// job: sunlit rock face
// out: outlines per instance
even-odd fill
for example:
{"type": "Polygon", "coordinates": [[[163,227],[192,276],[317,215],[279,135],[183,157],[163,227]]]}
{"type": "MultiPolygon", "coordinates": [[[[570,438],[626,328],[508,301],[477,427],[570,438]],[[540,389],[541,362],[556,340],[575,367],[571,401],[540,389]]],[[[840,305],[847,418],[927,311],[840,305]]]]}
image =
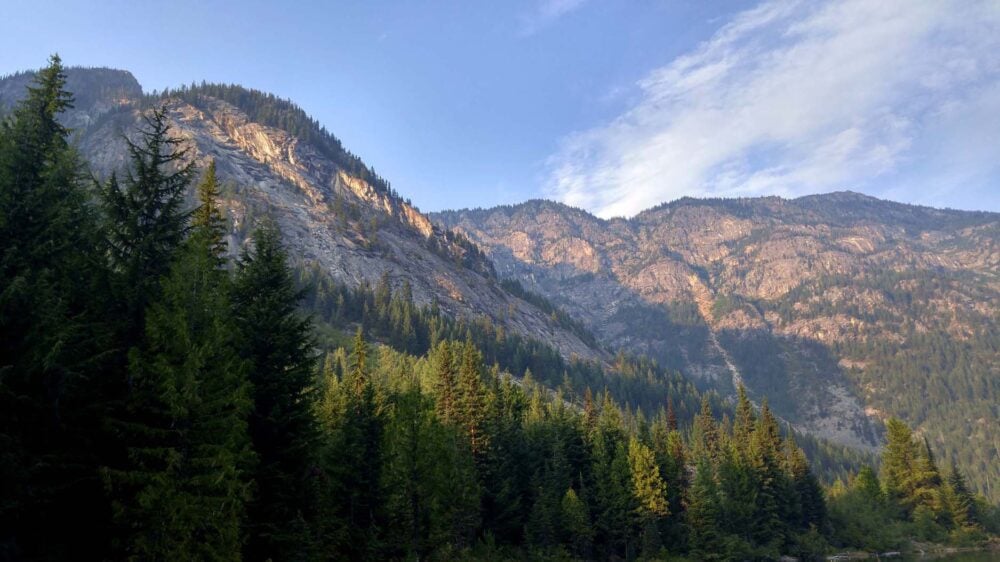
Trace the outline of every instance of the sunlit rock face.
{"type": "MultiPolygon", "coordinates": [[[[100,179],[124,168],[127,158],[127,138],[136,138],[146,110],[159,105],[165,109],[173,132],[200,168],[215,159],[218,176],[225,185],[223,207],[231,221],[230,250],[234,255],[247,243],[255,219],[267,215],[276,220],[294,259],[314,264],[339,281],[354,286],[364,283],[375,285],[385,274],[396,289],[409,281],[414,297],[421,304],[437,303],[444,312],[455,317],[487,317],[509,331],[550,343],[567,358],[606,359],[605,352],[593,349],[534,306],[502,290],[487,259],[471,255],[417,209],[393,193],[380,190],[342,168],[312,145],[285,130],[253,121],[243,110],[219,99],[200,97],[195,105],[178,97],[144,96],[139,85],[129,72],[106,69],[69,69],[67,87],[76,97],[75,107],[63,117],[92,173],[100,179]]],[[[32,75],[21,74],[0,80],[0,106],[9,108],[22,97],[32,75]]]]}
{"type": "MultiPolygon", "coordinates": [[[[882,201],[855,193],[845,192],[787,200],[775,197],[733,200],[678,200],[625,219],[602,220],[583,211],[543,200],[485,210],[448,211],[431,216],[442,226],[463,232],[488,252],[500,276],[514,278],[562,306],[613,347],[643,352],[723,392],[732,392],[735,384],[744,383],[757,398],[767,395],[782,416],[804,430],[848,444],[870,447],[879,442],[873,418],[883,418],[899,383],[880,379],[878,362],[867,356],[878,345],[903,349],[919,334],[934,332],[948,349],[997,338],[1000,292],[1000,218],[999,214],[937,210],[882,201]]],[[[1000,358],[994,355],[993,368],[1000,371],[1000,358]]]]}

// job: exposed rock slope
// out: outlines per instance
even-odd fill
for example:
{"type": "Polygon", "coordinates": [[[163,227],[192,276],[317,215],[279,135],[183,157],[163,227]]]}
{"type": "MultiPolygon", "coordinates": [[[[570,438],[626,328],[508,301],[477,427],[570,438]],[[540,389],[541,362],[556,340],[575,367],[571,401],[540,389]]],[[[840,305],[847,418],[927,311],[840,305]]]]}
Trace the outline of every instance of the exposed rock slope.
{"type": "Polygon", "coordinates": [[[680,200],[644,212],[631,219],[602,220],[583,211],[547,201],[532,201],[516,206],[446,212],[432,215],[442,225],[465,233],[487,251],[501,277],[512,277],[553,301],[584,322],[600,339],[617,347],[646,353],[721,390],[731,392],[733,383],[743,381],[755,397],[768,396],[780,414],[805,430],[848,444],[872,446],[879,441],[871,419],[897,414],[919,425],[950,424],[951,433],[974,443],[972,452],[963,442],[949,444],[944,432],[934,438],[968,462],[996,472],[996,449],[983,425],[997,427],[1000,392],[1000,214],[963,212],[902,205],[848,192],[794,199],[680,200]],[[971,407],[967,418],[949,421],[926,406],[923,393],[953,398],[971,407]],[[933,368],[925,363],[934,354],[946,358],[933,368]]]}
{"type": "MultiPolygon", "coordinates": [[[[227,102],[204,95],[145,97],[131,73],[107,69],[70,69],[67,87],[76,97],[76,107],[65,114],[65,121],[74,129],[81,152],[99,178],[125,166],[127,153],[125,135],[133,136],[142,124],[143,111],[154,105],[164,105],[175,135],[185,140],[191,157],[201,166],[215,158],[219,177],[228,184],[224,203],[234,225],[231,248],[238,248],[249,233],[253,218],[266,213],[277,221],[294,256],[305,262],[314,262],[336,279],[353,286],[363,283],[374,284],[385,274],[396,288],[409,280],[415,300],[425,305],[437,300],[441,309],[454,317],[486,316],[511,331],[552,344],[565,356],[602,360],[603,355],[551,321],[549,316],[531,304],[504,291],[494,277],[491,264],[471,246],[432,224],[424,215],[389,189],[376,187],[332,160],[322,150],[289,132],[254,121],[243,110],[227,102]]],[[[30,72],[0,80],[0,107],[16,102],[31,79],[30,72]]]]}

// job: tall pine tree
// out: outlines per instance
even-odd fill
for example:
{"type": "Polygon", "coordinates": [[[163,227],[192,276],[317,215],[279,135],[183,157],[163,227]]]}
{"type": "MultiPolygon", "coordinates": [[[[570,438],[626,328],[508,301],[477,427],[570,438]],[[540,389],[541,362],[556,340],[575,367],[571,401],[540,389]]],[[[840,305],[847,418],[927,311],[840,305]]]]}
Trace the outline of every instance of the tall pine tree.
{"type": "Polygon", "coordinates": [[[162,282],[162,294],[146,313],[146,328],[141,346],[130,353],[129,372],[132,390],[128,400],[129,420],[122,429],[130,448],[127,466],[107,472],[123,536],[122,555],[131,559],[193,559],[238,560],[244,536],[242,527],[245,505],[251,494],[250,473],[253,457],[246,421],[252,405],[246,363],[237,355],[228,299],[228,274],[222,267],[212,221],[198,221],[172,262],[168,276],[162,282]]]}
{"type": "MultiPolygon", "coordinates": [[[[269,224],[255,231],[253,249],[245,251],[240,259],[232,293],[232,307],[240,357],[248,362],[253,404],[249,419],[249,429],[257,460],[254,476],[256,491],[248,513],[249,540],[244,551],[248,560],[287,560],[304,558],[315,548],[317,467],[320,438],[314,415],[313,373],[316,362],[311,322],[296,310],[303,293],[297,289],[276,227],[269,224]]],[[[203,208],[212,198],[209,193],[214,182],[214,165],[210,167],[200,190],[203,208]]],[[[217,225],[218,218],[206,210],[199,210],[195,218],[217,225]]]]}
{"type": "Polygon", "coordinates": [[[98,462],[101,420],[104,400],[95,381],[103,370],[100,357],[109,345],[104,314],[106,299],[98,292],[104,268],[97,247],[96,222],[82,178],[80,161],[68,141],[69,131],[59,121],[61,113],[73,105],[72,95],[66,91],[66,74],[58,56],[51,57],[49,66],[37,72],[26,96],[0,124],[0,549],[34,558],[78,556],[97,557],[107,537],[100,481],[93,466],[98,462]],[[56,537],[42,531],[53,526],[68,530],[56,537]]]}

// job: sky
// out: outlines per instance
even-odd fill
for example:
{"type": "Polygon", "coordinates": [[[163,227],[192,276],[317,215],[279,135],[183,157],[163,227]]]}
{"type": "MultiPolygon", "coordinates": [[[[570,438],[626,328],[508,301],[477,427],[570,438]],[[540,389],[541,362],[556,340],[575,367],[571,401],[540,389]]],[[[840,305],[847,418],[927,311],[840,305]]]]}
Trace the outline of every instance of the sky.
{"type": "Polygon", "coordinates": [[[298,103],[424,211],[491,206],[542,197],[562,201],[605,217],[626,216],[679,197],[795,196],[848,189],[883,198],[938,207],[1000,211],[1000,0],[843,0],[819,1],[586,0],[291,2],[176,0],[171,2],[0,0],[0,74],[42,66],[49,54],[58,52],[66,65],[105,66],[130,70],[148,92],[199,81],[236,83],[274,93],[298,103]]]}

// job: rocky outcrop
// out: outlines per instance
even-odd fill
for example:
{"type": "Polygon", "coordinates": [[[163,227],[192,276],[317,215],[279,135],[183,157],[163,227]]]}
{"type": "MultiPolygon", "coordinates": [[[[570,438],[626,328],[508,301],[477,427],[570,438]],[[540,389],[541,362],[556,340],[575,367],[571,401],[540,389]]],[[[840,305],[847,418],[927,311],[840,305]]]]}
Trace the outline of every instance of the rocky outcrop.
{"type": "Polygon", "coordinates": [[[500,275],[514,278],[561,305],[612,346],[642,352],[726,392],[742,381],[756,397],[768,395],[781,414],[803,429],[850,445],[873,446],[878,438],[865,411],[885,390],[864,390],[856,373],[867,358],[847,355],[844,349],[859,349],[872,340],[900,346],[905,340],[903,324],[946,331],[954,339],[996,336],[1000,295],[1000,214],[948,211],[902,205],[847,192],[789,200],[774,197],[738,200],[681,200],[643,212],[631,219],[602,220],[579,210],[543,200],[485,210],[450,211],[432,215],[442,226],[463,232],[489,252],[500,275]],[[907,291],[921,294],[921,313],[914,315],[907,291]],[[943,278],[928,295],[924,279],[936,276],[943,278]]]}
{"type": "MultiPolygon", "coordinates": [[[[231,250],[236,253],[245,242],[254,218],[266,214],[277,221],[294,258],[316,264],[338,281],[354,286],[365,283],[373,285],[385,274],[396,288],[409,281],[415,301],[422,304],[438,303],[441,310],[454,317],[487,317],[511,332],[550,343],[566,357],[605,360],[604,352],[593,349],[531,304],[502,290],[487,262],[477,263],[465,248],[406,201],[351,174],[317,148],[289,132],[254,121],[243,110],[217,98],[201,97],[196,105],[178,96],[144,100],[138,83],[126,72],[103,69],[70,69],[67,87],[76,94],[77,106],[64,117],[71,126],[77,126],[77,144],[97,177],[104,177],[126,165],[126,138],[141,128],[143,111],[154,103],[165,108],[174,133],[200,167],[215,159],[220,180],[226,185],[224,207],[232,222],[231,250]]],[[[0,105],[11,105],[22,95],[31,78],[30,72],[0,80],[0,105]]]]}

